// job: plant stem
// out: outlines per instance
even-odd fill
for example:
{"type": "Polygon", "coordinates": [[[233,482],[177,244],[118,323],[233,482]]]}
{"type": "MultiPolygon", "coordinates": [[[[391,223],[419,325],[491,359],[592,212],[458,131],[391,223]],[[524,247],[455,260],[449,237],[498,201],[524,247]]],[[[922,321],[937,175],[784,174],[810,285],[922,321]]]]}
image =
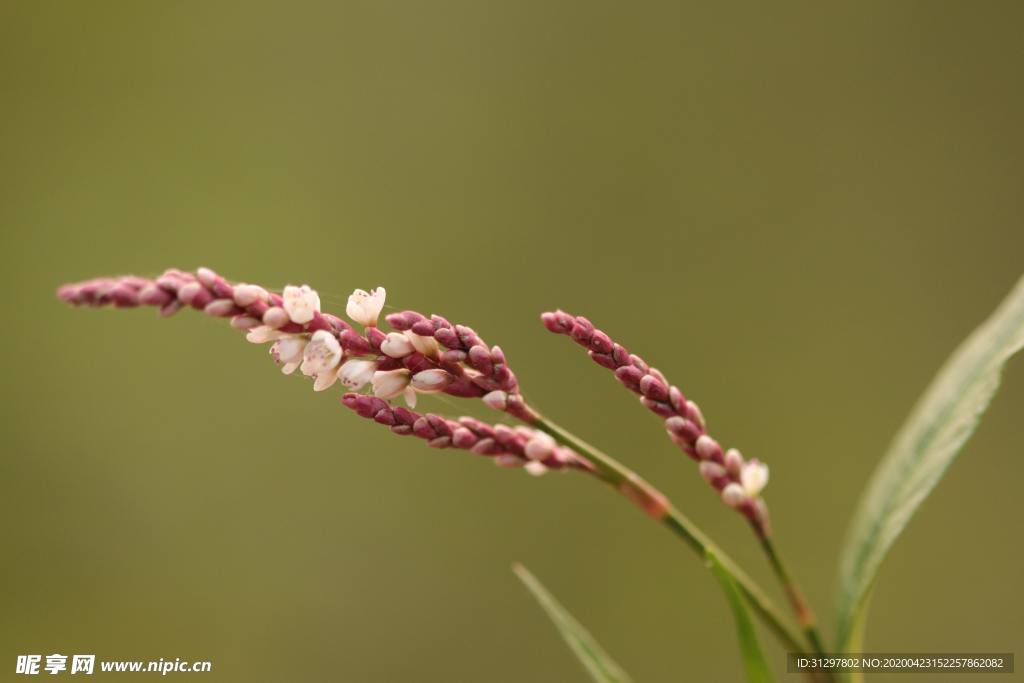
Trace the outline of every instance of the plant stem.
{"type": "Polygon", "coordinates": [[[705,534],[680,512],[655,488],[619,462],[539,414],[532,425],[547,433],[564,445],[570,447],[592,464],[598,477],[637,504],[650,516],[662,523],[685,542],[704,560],[708,552],[712,553],[737,584],[754,611],[787,649],[793,652],[805,653],[808,649],[792,627],[762,590],[720,549],[709,540],[705,534]]]}
{"type": "Polygon", "coordinates": [[[814,651],[819,656],[824,656],[825,648],[816,628],[814,615],[804,598],[796,583],[784,565],[770,537],[761,528],[755,527],[760,541],[772,568],[790,601],[799,623],[814,651]]]}

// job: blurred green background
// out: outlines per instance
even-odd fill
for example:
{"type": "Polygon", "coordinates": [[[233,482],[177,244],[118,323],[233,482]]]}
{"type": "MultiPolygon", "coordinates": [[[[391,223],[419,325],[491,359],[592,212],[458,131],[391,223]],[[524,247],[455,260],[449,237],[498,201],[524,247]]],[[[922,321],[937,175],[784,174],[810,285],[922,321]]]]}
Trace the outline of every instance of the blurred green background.
{"type": "MultiPolygon", "coordinates": [[[[216,681],[585,681],[583,672],[509,569],[525,562],[640,682],[740,680],[730,615],[712,579],[685,546],[585,477],[552,475],[536,480],[460,452],[431,450],[357,418],[298,379],[280,377],[261,348],[246,344],[225,325],[191,313],[161,321],[150,311],[72,310],[54,299],[57,284],[90,276],[210,265],[231,278],[275,286],[308,281],[335,311],[354,287],[388,286],[390,306],[443,313],[504,347],[532,402],[653,479],[766,585],[771,578],[742,521],[724,510],[651,416],[570,343],[543,331],[537,313],[558,306],[586,315],[662,369],[704,408],[716,436],[771,464],[770,501],[779,543],[831,633],[834,564],[853,504],[886,444],[937,367],[1024,272],[1023,4],[1017,2],[304,2],[0,2],[0,250],[5,359],[0,468],[0,672],[12,678],[17,653],[96,653],[101,659],[212,659],[216,681]]],[[[1017,360],[981,428],[889,558],[873,604],[867,643],[874,651],[1024,651],[1020,486],[1024,472],[1024,364],[1017,360]]],[[[456,415],[475,407],[432,398],[425,407],[456,415]]],[[[766,634],[763,640],[782,671],[783,654],[766,634]]]]}

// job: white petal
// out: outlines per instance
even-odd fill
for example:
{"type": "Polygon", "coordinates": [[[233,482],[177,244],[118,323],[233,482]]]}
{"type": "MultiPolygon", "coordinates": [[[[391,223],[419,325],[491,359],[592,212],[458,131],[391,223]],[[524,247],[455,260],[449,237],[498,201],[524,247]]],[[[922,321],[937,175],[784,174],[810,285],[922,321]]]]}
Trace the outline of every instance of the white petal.
{"type": "Polygon", "coordinates": [[[389,399],[402,394],[409,383],[410,379],[410,374],[408,370],[402,369],[387,371],[379,371],[375,372],[372,378],[373,394],[379,398],[385,399],[389,399]]]}
{"type": "Polygon", "coordinates": [[[283,338],[276,343],[277,353],[280,362],[285,363],[291,363],[300,362],[303,357],[303,353],[307,343],[302,337],[295,336],[283,338]]]}
{"type": "Polygon", "coordinates": [[[403,398],[405,402],[410,409],[415,408],[417,401],[417,395],[415,390],[410,386],[404,390],[403,394],[403,398]]]}
{"type": "Polygon", "coordinates": [[[393,332],[387,335],[381,346],[381,351],[388,356],[395,358],[402,358],[413,353],[414,348],[410,340],[404,334],[393,332]]]}
{"type": "Polygon", "coordinates": [[[338,378],[338,374],[337,370],[331,369],[317,375],[314,384],[314,391],[322,391],[332,386],[338,378]]]}
{"type": "Polygon", "coordinates": [[[289,317],[295,323],[304,324],[310,322],[320,310],[320,299],[318,293],[307,285],[299,287],[289,285],[284,288],[283,295],[283,306],[289,317]]]}
{"type": "Polygon", "coordinates": [[[763,490],[767,483],[769,474],[767,465],[763,464],[754,458],[743,466],[740,473],[740,478],[743,488],[747,495],[755,497],[763,490]]]}
{"type": "Polygon", "coordinates": [[[373,361],[364,359],[351,359],[343,363],[339,371],[339,379],[345,386],[354,391],[358,390],[370,382],[377,368],[377,363],[373,361]]]}
{"type": "Polygon", "coordinates": [[[427,337],[416,334],[410,331],[406,331],[405,335],[412,344],[416,351],[426,356],[431,357],[436,356],[439,351],[439,346],[437,341],[432,337],[427,337]]]}
{"type": "Polygon", "coordinates": [[[253,328],[248,331],[246,335],[247,341],[259,344],[280,339],[285,334],[266,326],[262,325],[253,328]]]}
{"type": "Polygon", "coordinates": [[[288,375],[292,374],[301,364],[297,362],[293,362],[291,363],[286,363],[282,366],[281,370],[283,374],[288,375]]]}

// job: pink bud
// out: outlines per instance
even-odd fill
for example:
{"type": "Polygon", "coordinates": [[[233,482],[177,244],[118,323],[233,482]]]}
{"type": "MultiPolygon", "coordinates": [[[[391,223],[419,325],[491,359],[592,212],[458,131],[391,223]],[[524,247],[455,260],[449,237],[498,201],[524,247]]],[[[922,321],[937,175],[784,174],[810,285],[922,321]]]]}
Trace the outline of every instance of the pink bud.
{"type": "Polygon", "coordinates": [[[282,307],[275,306],[267,309],[262,319],[263,324],[273,329],[278,329],[286,325],[291,321],[287,313],[282,307]]]}

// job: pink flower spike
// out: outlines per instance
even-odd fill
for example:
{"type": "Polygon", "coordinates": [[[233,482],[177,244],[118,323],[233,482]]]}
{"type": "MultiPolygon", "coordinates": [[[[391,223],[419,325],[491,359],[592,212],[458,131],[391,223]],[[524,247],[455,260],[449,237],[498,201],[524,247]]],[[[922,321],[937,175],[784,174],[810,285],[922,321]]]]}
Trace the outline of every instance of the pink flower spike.
{"type": "Polygon", "coordinates": [[[663,419],[668,436],[682,451],[700,463],[700,473],[715,489],[721,491],[723,501],[749,518],[761,533],[767,531],[766,518],[757,511],[767,508],[753,503],[768,481],[767,467],[756,461],[745,462],[739,452],[732,449],[724,453],[721,445],[707,433],[707,423],[698,405],[685,397],[682,391],[669,383],[663,374],[593,325],[588,319],[559,311],[543,313],[541,318],[545,328],[554,333],[568,336],[586,349],[595,362],[613,371],[617,380],[631,391],[639,395],[642,405],[663,419]]]}

